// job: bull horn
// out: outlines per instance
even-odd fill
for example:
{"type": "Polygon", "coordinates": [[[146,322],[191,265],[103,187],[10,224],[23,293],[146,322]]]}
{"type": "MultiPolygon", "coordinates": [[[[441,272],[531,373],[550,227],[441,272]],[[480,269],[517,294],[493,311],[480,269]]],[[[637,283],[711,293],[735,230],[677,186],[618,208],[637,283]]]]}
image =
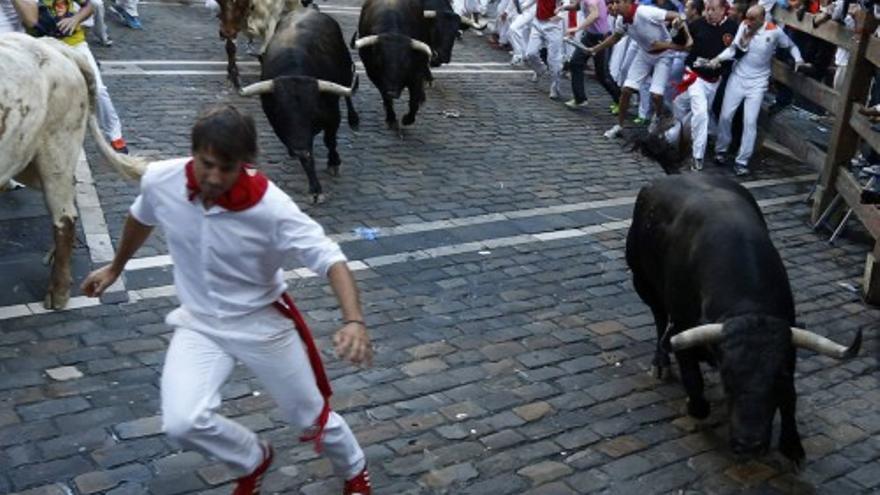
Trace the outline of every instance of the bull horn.
{"type": "Polygon", "coordinates": [[[792,339],[792,344],[797,348],[802,348],[812,350],[820,354],[837,359],[848,359],[856,356],[860,349],[862,338],[862,331],[859,330],[852,344],[848,347],[844,346],[817,334],[803,329],[791,327],[792,339]]]}
{"type": "Polygon", "coordinates": [[[239,91],[239,95],[245,97],[259,95],[273,92],[274,88],[274,80],[264,80],[250,85],[243,88],[239,91]]]}
{"type": "Polygon", "coordinates": [[[715,343],[721,340],[723,324],[705,324],[686,330],[671,337],[670,342],[673,351],[680,351],[697,346],[715,343]]]}
{"type": "Polygon", "coordinates": [[[463,16],[461,19],[461,23],[478,30],[482,30],[486,29],[487,25],[486,23],[479,24],[472,19],[473,18],[463,16]]]}
{"type": "Polygon", "coordinates": [[[351,97],[353,93],[353,89],[344,86],[339,84],[323,80],[318,79],[317,82],[319,92],[325,92],[344,97],[351,97]]]}
{"type": "Polygon", "coordinates": [[[434,10],[425,10],[424,13],[424,17],[427,18],[436,18],[437,14],[438,13],[434,10]]]}
{"type": "Polygon", "coordinates": [[[423,42],[418,40],[412,39],[411,42],[411,46],[414,50],[424,52],[429,58],[433,57],[433,52],[430,46],[423,42]]]}
{"type": "Polygon", "coordinates": [[[369,35],[364,37],[357,39],[354,44],[355,48],[359,49],[365,47],[373,45],[379,42],[379,35],[369,35]]]}

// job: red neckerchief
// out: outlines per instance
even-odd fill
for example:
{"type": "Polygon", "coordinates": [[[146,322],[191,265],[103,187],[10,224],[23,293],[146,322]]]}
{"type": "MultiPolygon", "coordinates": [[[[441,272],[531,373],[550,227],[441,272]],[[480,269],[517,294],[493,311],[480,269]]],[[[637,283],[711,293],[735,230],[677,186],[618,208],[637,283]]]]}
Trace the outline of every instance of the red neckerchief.
{"type": "MultiPolygon", "coordinates": [[[[224,208],[231,211],[240,211],[245,210],[255,205],[261,200],[268,188],[268,181],[267,177],[249,165],[245,165],[241,170],[238,178],[231,189],[218,198],[215,203],[224,208]]],[[[192,159],[185,165],[188,195],[189,201],[193,201],[199,194],[201,190],[195,177],[192,159]]]]}
{"type": "Polygon", "coordinates": [[[635,3],[631,5],[630,10],[628,13],[623,13],[624,22],[628,24],[632,24],[633,22],[634,16],[639,5],[635,3]]]}

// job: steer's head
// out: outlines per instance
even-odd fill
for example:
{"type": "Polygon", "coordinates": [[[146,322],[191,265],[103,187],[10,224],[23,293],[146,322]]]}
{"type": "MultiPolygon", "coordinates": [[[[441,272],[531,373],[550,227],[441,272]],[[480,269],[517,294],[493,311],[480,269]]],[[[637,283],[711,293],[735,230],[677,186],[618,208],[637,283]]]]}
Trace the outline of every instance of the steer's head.
{"type": "Polygon", "coordinates": [[[427,43],[398,34],[367,35],[356,40],[354,44],[361,52],[361,57],[368,66],[367,69],[369,73],[378,75],[379,82],[371,75],[383,96],[395,99],[399,97],[403,89],[414,75],[420,76],[425,73],[425,68],[433,53],[431,48],[427,43]]]}
{"type": "Polygon", "coordinates": [[[794,389],[793,378],[795,349],[792,345],[790,325],[782,319],[757,316],[741,316],[725,321],[723,336],[717,346],[720,376],[728,403],[731,449],[738,454],[752,454],[765,451],[770,443],[773,419],[781,400],[789,400],[794,389]]]}
{"type": "Polygon", "coordinates": [[[738,454],[751,454],[764,451],[769,447],[773,420],[777,407],[793,412],[796,399],[794,386],[795,348],[804,348],[838,359],[846,359],[857,355],[861,342],[861,330],[850,347],[846,347],[809,331],[792,327],[783,319],[768,316],[746,315],[731,318],[720,324],[709,324],[687,330],[672,337],[670,343],[673,350],[678,351],[704,345],[712,345],[717,355],[721,378],[729,406],[730,440],[732,450],[738,454]]]}
{"type": "Polygon", "coordinates": [[[240,90],[240,96],[249,96],[264,95],[263,108],[291,155],[301,160],[307,160],[311,158],[313,131],[319,119],[321,96],[332,95],[350,97],[357,89],[358,84],[356,76],[352,88],[307,76],[282,76],[269,80],[259,81],[240,90]]]}
{"type": "Polygon", "coordinates": [[[459,31],[467,29],[471,27],[482,30],[486,28],[485,24],[479,25],[469,18],[462,17],[452,11],[434,10],[425,10],[424,14],[429,26],[430,44],[436,55],[431,60],[431,65],[435,67],[450,62],[453,46],[459,31]]]}
{"type": "Polygon", "coordinates": [[[228,39],[235,39],[240,31],[245,29],[248,16],[252,8],[252,0],[217,0],[220,8],[218,16],[220,22],[219,33],[221,38],[228,39]]]}

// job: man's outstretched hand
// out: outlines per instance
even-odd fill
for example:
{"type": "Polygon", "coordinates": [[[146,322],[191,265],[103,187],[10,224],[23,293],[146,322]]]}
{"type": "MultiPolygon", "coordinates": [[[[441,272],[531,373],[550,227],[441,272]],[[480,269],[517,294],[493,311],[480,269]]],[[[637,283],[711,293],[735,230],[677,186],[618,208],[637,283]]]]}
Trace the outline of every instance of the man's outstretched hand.
{"type": "Polygon", "coordinates": [[[372,363],[373,349],[365,325],[358,322],[349,322],[339,329],[335,334],[333,338],[336,353],[339,358],[347,360],[357,365],[364,364],[369,367],[372,363]]]}
{"type": "Polygon", "coordinates": [[[93,271],[85,278],[80,287],[83,293],[89,297],[99,297],[109,286],[113,284],[120,274],[113,269],[111,264],[108,265],[93,271]]]}

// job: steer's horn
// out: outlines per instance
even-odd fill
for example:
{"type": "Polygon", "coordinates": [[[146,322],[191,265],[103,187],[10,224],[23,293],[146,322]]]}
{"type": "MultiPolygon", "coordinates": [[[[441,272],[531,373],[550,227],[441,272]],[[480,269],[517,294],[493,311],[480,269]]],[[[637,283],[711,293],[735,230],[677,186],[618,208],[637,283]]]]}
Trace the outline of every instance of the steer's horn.
{"type": "Polygon", "coordinates": [[[353,88],[349,88],[339,84],[328,81],[317,79],[318,90],[321,92],[325,92],[333,94],[344,97],[351,97],[353,93],[353,88]]]}
{"type": "Polygon", "coordinates": [[[686,330],[671,337],[670,342],[673,351],[679,351],[701,345],[711,344],[720,341],[722,334],[723,324],[705,324],[686,330]]]}
{"type": "Polygon", "coordinates": [[[269,93],[273,92],[274,88],[274,80],[264,80],[250,85],[243,88],[239,91],[239,95],[244,97],[257,95],[269,93]]]}
{"type": "Polygon", "coordinates": [[[469,26],[475,29],[479,30],[483,30],[487,28],[487,23],[479,24],[469,17],[463,16],[461,18],[461,23],[469,26]]]}
{"type": "Polygon", "coordinates": [[[803,329],[791,327],[792,339],[792,343],[795,347],[812,350],[823,355],[838,359],[848,359],[854,357],[859,351],[862,339],[862,331],[859,330],[852,344],[848,347],[844,346],[817,334],[803,329]]]}
{"type": "Polygon", "coordinates": [[[412,39],[411,42],[411,47],[415,50],[420,51],[426,54],[430,59],[433,55],[433,52],[430,46],[423,42],[418,40],[412,39]]]}
{"type": "Polygon", "coordinates": [[[437,12],[434,10],[425,10],[424,13],[424,18],[434,18],[437,16],[437,12]]]}
{"type": "Polygon", "coordinates": [[[364,37],[357,39],[354,44],[355,48],[359,49],[365,47],[373,45],[379,42],[379,35],[369,35],[364,37]]]}

